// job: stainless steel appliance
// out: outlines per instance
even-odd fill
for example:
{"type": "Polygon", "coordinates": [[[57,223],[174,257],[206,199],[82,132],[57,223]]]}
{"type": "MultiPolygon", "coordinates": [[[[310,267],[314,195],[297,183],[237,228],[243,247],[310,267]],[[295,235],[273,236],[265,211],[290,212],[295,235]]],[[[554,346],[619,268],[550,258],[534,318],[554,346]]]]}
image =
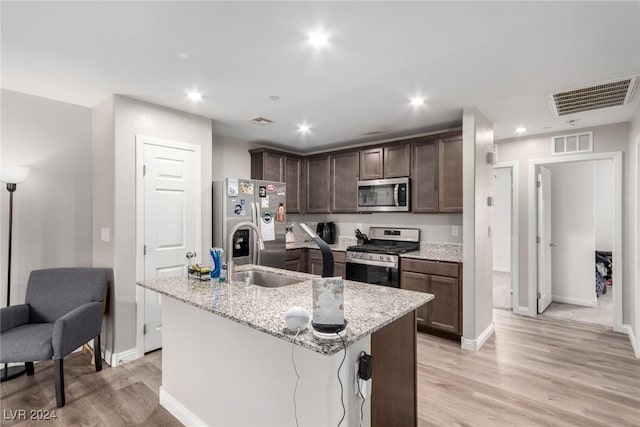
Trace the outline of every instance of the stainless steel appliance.
{"type": "Polygon", "coordinates": [[[420,244],[420,229],[372,227],[369,230],[370,243],[348,247],[346,253],[346,279],[391,287],[400,287],[400,279],[399,275],[400,267],[400,254],[419,250],[420,244]]]}
{"type": "Polygon", "coordinates": [[[250,263],[279,268],[285,268],[286,245],[285,241],[286,225],[286,184],[281,182],[228,178],[213,182],[213,207],[212,211],[213,223],[212,238],[213,246],[225,248],[225,256],[227,260],[233,255],[235,266],[250,263]],[[258,253],[258,249],[254,235],[249,228],[241,228],[233,235],[233,248],[228,248],[228,232],[237,224],[244,221],[252,222],[260,229],[265,248],[258,253]]]}
{"type": "Polygon", "coordinates": [[[371,212],[380,211],[384,212],[397,211],[409,211],[409,177],[400,178],[358,181],[357,189],[358,203],[357,210],[361,212],[371,212]]]}

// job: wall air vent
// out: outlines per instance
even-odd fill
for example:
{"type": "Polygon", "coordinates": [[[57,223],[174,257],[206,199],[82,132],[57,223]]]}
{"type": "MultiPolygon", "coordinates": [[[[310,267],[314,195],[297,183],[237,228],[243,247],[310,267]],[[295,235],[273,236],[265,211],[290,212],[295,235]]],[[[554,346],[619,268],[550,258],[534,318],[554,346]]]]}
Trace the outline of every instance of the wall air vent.
{"type": "Polygon", "coordinates": [[[251,123],[261,126],[265,126],[270,124],[274,122],[273,121],[269,119],[262,117],[257,117],[255,118],[247,120],[251,123]]]}
{"type": "Polygon", "coordinates": [[[552,110],[555,116],[559,117],[574,113],[628,104],[632,97],[638,80],[638,75],[628,77],[599,83],[549,94],[548,99],[552,110]]]}

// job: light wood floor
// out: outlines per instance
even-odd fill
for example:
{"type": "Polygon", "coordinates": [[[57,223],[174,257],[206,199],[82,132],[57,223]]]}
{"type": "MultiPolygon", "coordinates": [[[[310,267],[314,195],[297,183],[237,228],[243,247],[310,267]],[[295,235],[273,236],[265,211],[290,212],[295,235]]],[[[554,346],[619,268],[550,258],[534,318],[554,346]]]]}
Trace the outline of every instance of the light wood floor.
{"type": "MultiPolygon", "coordinates": [[[[497,331],[478,354],[461,350],[458,344],[434,337],[418,334],[418,386],[419,426],[623,426],[640,426],[640,361],[634,358],[627,336],[609,332],[603,327],[547,318],[530,319],[517,316],[503,310],[494,310],[497,331]]],[[[2,426],[16,425],[105,426],[138,425],[155,426],[180,426],[168,412],[158,405],[158,388],[161,382],[161,352],[154,352],[139,360],[114,369],[105,364],[102,372],[96,373],[89,364],[89,356],[74,354],[65,359],[65,376],[67,395],[67,406],[56,410],[57,420],[53,422],[7,420],[9,410],[54,409],[53,362],[36,363],[36,376],[16,379],[1,385],[2,426]]]]}

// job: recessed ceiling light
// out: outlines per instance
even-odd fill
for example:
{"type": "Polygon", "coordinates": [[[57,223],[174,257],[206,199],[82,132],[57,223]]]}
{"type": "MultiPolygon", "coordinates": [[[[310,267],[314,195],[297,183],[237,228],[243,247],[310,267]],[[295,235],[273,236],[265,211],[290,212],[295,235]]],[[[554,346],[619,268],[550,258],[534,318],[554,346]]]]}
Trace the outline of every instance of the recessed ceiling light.
{"type": "Polygon", "coordinates": [[[515,132],[518,133],[523,133],[527,131],[528,130],[524,127],[519,127],[515,129],[515,132]]]}
{"type": "Polygon", "coordinates": [[[416,96],[417,97],[412,97],[410,100],[410,105],[414,107],[416,107],[423,106],[425,101],[424,97],[420,97],[416,96]]]}
{"type": "Polygon", "coordinates": [[[308,37],[308,41],[311,46],[319,48],[326,46],[329,38],[327,33],[320,30],[319,30],[309,33],[308,37]]]}
{"type": "Polygon", "coordinates": [[[310,127],[308,124],[302,124],[298,126],[298,131],[302,133],[309,133],[311,128],[310,127]]]}
{"type": "Polygon", "coordinates": [[[192,91],[187,93],[188,98],[193,101],[198,101],[202,100],[202,94],[198,92],[192,91]]]}

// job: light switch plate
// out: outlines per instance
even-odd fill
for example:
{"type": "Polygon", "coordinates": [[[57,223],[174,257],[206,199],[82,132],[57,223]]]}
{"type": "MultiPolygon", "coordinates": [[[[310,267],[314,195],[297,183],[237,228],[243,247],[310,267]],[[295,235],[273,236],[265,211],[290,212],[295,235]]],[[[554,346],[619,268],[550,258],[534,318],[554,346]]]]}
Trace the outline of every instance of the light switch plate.
{"type": "Polygon", "coordinates": [[[101,241],[106,242],[110,242],[110,229],[108,228],[101,228],[101,241]]]}
{"type": "Polygon", "coordinates": [[[454,236],[458,236],[459,234],[459,230],[458,226],[452,226],[451,229],[451,235],[454,236]]]}

